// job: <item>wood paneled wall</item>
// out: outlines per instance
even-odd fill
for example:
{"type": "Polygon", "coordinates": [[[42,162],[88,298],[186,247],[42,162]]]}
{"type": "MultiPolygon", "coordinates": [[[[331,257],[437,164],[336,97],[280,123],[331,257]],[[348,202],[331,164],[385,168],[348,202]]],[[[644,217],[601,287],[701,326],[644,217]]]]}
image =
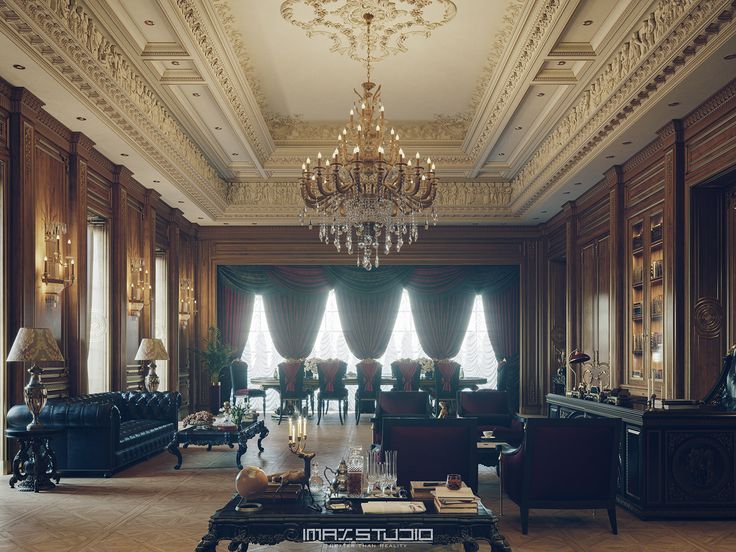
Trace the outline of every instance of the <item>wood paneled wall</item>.
{"type": "MultiPolygon", "coordinates": [[[[0,382],[3,406],[0,410],[0,425],[7,407],[21,401],[26,375],[18,364],[4,365],[7,352],[20,326],[50,327],[66,360],[57,366],[44,366],[44,381],[51,397],[87,392],[86,339],[88,290],[87,239],[87,222],[89,214],[105,218],[111,233],[111,389],[138,388],[142,380],[140,366],[133,359],[141,337],[153,335],[152,305],[145,306],[141,318],[128,316],[128,296],[130,281],[130,259],[143,258],[155,283],[154,254],[157,212],[165,213],[165,232],[176,237],[168,246],[171,256],[178,259],[170,273],[169,323],[170,331],[170,387],[176,389],[180,382],[179,351],[181,344],[178,328],[178,280],[180,272],[194,273],[197,227],[184,219],[179,211],[163,204],[158,193],[139,184],[126,167],[114,164],[95,150],[93,142],[81,133],[72,132],[44,111],[42,101],[26,89],[15,88],[0,78],[0,182],[3,199],[3,276],[5,305],[0,382]],[[76,265],[76,282],[64,291],[56,307],[46,304],[43,281],[44,223],[49,219],[66,223],[76,265]],[[186,242],[184,255],[179,253],[179,243],[186,242]]],[[[7,459],[6,439],[0,439],[0,459],[7,459]]],[[[185,382],[184,391],[188,394],[189,384],[185,382]]],[[[151,302],[155,294],[155,287],[151,292],[151,302]]]]}
{"type": "MultiPolygon", "coordinates": [[[[664,216],[664,324],[665,392],[668,397],[702,398],[716,380],[720,370],[722,356],[736,340],[736,263],[734,254],[736,237],[733,191],[736,187],[736,80],[732,82],[682,120],[670,121],[658,132],[658,137],[621,165],[610,167],[604,178],[544,226],[543,234],[548,250],[557,252],[548,259],[548,268],[561,259],[565,261],[566,285],[564,291],[555,278],[549,278],[546,300],[547,320],[553,320],[564,292],[566,305],[567,352],[575,348],[599,351],[601,361],[610,361],[614,385],[623,384],[637,394],[644,394],[644,384],[627,380],[627,356],[631,316],[627,249],[630,222],[645,213],[660,210],[664,216]],[[560,252],[563,229],[565,233],[564,252],[560,252]]],[[[543,339],[548,343],[555,342],[551,333],[543,339]]]]}

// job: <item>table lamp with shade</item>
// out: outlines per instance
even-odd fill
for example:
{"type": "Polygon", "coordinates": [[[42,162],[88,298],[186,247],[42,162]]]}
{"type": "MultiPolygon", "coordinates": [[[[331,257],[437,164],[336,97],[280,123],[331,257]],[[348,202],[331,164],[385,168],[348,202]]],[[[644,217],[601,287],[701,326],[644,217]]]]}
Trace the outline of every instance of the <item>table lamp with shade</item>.
{"type": "Polygon", "coordinates": [[[20,328],[6,360],[10,362],[33,362],[32,367],[28,371],[31,375],[30,379],[24,390],[24,399],[27,406],[32,415],[32,420],[26,429],[30,431],[43,429],[43,425],[38,418],[46,402],[47,391],[41,380],[42,369],[35,363],[46,361],[63,362],[64,358],[50,329],[46,328],[20,328]]]}
{"type": "Polygon", "coordinates": [[[148,391],[153,392],[158,390],[160,381],[159,377],[156,373],[156,369],[155,360],[169,360],[169,356],[161,339],[157,338],[143,338],[135,357],[135,360],[144,361],[150,361],[148,374],[145,379],[145,384],[148,391]]]}

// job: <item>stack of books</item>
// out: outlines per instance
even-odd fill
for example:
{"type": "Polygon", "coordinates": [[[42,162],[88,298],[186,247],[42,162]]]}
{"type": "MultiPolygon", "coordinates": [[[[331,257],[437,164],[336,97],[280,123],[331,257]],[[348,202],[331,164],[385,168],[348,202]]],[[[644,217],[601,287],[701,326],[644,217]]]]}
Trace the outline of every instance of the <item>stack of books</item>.
{"type": "Polygon", "coordinates": [[[655,399],[654,406],[655,409],[673,410],[688,410],[700,408],[700,404],[697,401],[684,399],[655,399]]]}
{"type": "Polygon", "coordinates": [[[475,496],[469,487],[464,486],[457,490],[451,490],[444,487],[438,487],[433,491],[435,507],[438,513],[459,514],[477,514],[478,508],[479,498],[475,496]]]}
{"type": "Polygon", "coordinates": [[[260,493],[258,495],[248,496],[248,501],[279,500],[294,500],[298,499],[302,491],[302,486],[297,484],[288,484],[283,486],[279,492],[280,483],[269,482],[267,487],[260,493]]]}
{"type": "Polygon", "coordinates": [[[416,500],[433,500],[434,496],[433,492],[436,488],[445,486],[445,481],[411,481],[410,484],[411,497],[416,500]]]}

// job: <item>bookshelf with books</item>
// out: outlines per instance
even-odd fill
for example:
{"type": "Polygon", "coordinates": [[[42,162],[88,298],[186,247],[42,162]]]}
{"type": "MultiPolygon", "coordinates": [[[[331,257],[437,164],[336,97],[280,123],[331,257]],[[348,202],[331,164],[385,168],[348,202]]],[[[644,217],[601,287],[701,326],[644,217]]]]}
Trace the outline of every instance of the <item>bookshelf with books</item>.
{"type": "Polygon", "coordinates": [[[664,349],[663,345],[664,319],[663,283],[664,279],[663,226],[663,213],[661,204],[629,218],[628,227],[628,286],[629,292],[628,311],[629,339],[627,348],[628,364],[625,376],[625,385],[634,388],[636,394],[645,395],[655,392],[659,397],[664,379],[664,349]]]}

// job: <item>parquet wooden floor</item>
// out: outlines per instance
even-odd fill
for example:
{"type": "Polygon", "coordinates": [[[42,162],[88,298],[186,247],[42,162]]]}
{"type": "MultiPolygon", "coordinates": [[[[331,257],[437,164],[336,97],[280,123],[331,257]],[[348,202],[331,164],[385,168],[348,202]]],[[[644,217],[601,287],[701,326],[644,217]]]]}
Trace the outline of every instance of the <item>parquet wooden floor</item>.
{"type": "MultiPolygon", "coordinates": [[[[54,491],[38,494],[17,492],[8,487],[8,476],[0,477],[0,552],[45,552],[192,551],[206,529],[209,516],[226,503],[234,490],[234,452],[226,447],[216,447],[210,453],[200,446],[182,450],[184,461],[181,471],[174,471],[175,457],[164,452],[111,478],[64,478],[54,491]]],[[[501,517],[501,530],[516,552],[572,551],[723,552],[736,550],[736,523],[729,521],[685,522],[641,521],[619,507],[619,535],[611,535],[605,511],[594,517],[590,511],[531,511],[529,536],[521,535],[518,509],[508,499],[504,503],[505,515],[501,517]]],[[[336,415],[328,415],[318,428],[313,420],[308,425],[310,448],[318,451],[319,466],[336,465],[349,444],[369,445],[370,429],[367,415],[357,428],[353,422],[341,427],[336,415]]],[[[259,456],[254,441],[242,463],[261,466],[267,473],[301,465],[286,449],[287,425],[268,419],[267,424],[272,433],[264,440],[265,452],[259,456]]],[[[498,512],[498,482],[494,470],[480,466],[480,493],[485,505],[498,512]]],[[[283,544],[277,551],[321,552],[321,545],[283,544]]],[[[420,546],[409,546],[410,552],[419,551],[420,546]]],[[[255,552],[262,547],[250,547],[255,552]]],[[[226,550],[224,543],[218,549],[226,550]]]]}

